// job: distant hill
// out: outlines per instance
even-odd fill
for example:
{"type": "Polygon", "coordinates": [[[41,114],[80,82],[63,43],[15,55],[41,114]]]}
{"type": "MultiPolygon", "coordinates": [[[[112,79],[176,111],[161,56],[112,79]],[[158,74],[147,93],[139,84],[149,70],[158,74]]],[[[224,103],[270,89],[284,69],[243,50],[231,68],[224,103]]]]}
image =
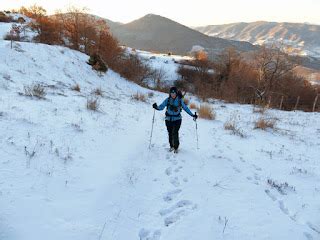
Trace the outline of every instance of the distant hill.
{"type": "Polygon", "coordinates": [[[304,56],[308,56],[320,58],[320,25],[314,25],[299,23],[286,23],[270,22],[258,21],[260,22],[244,23],[244,22],[221,25],[212,25],[200,27],[196,27],[195,29],[202,33],[212,36],[218,37],[230,40],[247,41],[253,44],[257,44],[259,45],[267,43],[271,43],[275,41],[282,42],[290,47],[290,51],[294,51],[294,52],[304,56]]]}
{"type": "Polygon", "coordinates": [[[110,28],[112,32],[119,40],[123,44],[134,48],[152,51],[168,52],[169,51],[178,54],[186,54],[196,45],[200,45],[211,54],[217,54],[226,48],[233,47],[242,52],[254,50],[256,47],[247,42],[227,40],[216,37],[210,37],[197,31],[164,17],[156,15],[150,14],[127,24],[110,24],[110,28]]]}

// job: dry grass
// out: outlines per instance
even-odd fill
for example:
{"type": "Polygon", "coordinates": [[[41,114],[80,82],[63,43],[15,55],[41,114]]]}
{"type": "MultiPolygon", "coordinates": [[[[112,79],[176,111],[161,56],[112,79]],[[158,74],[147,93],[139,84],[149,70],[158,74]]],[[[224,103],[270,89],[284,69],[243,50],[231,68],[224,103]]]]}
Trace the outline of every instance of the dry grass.
{"type": "Polygon", "coordinates": [[[71,90],[79,92],[81,91],[80,85],[78,84],[77,84],[73,86],[72,85],[71,90]]]}
{"type": "Polygon", "coordinates": [[[201,104],[198,112],[199,116],[199,117],[204,119],[213,120],[216,118],[216,114],[212,108],[207,104],[202,104],[202,106],[201,104]]]}
{"type": "Polygon", "coordinates": [[[146,102],[147,100],[147,99],[146,95],[139,93],[135,93],[137,94],[132,95],[131,99],[132,97],[132,99],[137,101],[146,102]]]}
{"type": "Polygon", "coordinates": [[[94,89],[92,93],[98,96],[101,96],[102,98],[103,94],[103,91],[100,86],[99,88],[96,88],[95,91],[94,89]]]}
{"type": "Polygon", "coordinates": [[[89,98],[87,99],[87,103],[86,105],[87,109],[94,111],[98,111],[100,107],[100,100],[97,98],[89,98]]]}
{"type": "Polygon", "coordinates": [[[195,103],[191,103],[189,107],[191,109],[197,109],[197,105],[195,103]]]}
{"type": "Polygon", "coordinates": [[[24,94],[25,96],[36,97],[40,99],[44,99],[46,95],[46,92],[45,87],[44,87],[40,84],[33,84],[29,86],[24,86],[24,94]]]}
{"type": "Polygon", "coordinates": [[[254,129],[260,129],[264,130],[269,129],[267,128],[273,129],[275,128],[276,120],[274,119],[266,119],[260,118],[259,120],[255,122],[255,126],[254,129]]]}
{"type": "Polygon", "coordinates": [[[233,119],[232,119],[228,121],[224,124],[224,129],[227,130],[231,131],[233,135],[235,135],[239,136],[243,138],[246,137],[245,135],[236,124],[235,120],[233,119]]]}
{"type": "Polygon", "coordinates": [[[254,107],[253,109],[253,113],[258,113],[263,114],[267,111],[268,107],[266,106],[257,106],[259,107],[254,107]]]}

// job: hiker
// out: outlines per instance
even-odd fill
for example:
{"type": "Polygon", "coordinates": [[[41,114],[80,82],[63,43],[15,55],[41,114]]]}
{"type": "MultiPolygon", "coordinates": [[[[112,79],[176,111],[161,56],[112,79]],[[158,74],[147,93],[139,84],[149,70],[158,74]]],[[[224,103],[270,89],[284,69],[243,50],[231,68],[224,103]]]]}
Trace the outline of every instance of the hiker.
{"type": "Polygon", "coordinates": [[[181,108],[182,108],[192,117],[196,120],[198,116],[197,117],[197,113],[193,114],[190,110],[185,104],[182,98],[183,98],[182,93],[175,87],[171,87],[170,90],[169,97],[164,100],[162,104],[158,106],[155,102],[152,107],[157,110],[162,110],[166,107],[167,107],[165,120],[169,138],[170,147],[170,151],[174,151],[176,153],[178,152],[179,142],[179,131],[181,124],[182,120],[181,113],[181,108]]]}

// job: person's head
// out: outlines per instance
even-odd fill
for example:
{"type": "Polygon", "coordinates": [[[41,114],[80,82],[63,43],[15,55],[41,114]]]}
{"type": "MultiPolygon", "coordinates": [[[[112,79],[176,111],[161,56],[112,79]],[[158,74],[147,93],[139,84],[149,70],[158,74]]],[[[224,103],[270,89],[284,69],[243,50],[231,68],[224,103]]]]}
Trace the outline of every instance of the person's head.
{"type": "Polygon", "coordinates": [[[177,96],[178,91],[176,87],[171,87],[170,89],[170,93],[169,93],[171,98],[175,99],[177,96]]]}

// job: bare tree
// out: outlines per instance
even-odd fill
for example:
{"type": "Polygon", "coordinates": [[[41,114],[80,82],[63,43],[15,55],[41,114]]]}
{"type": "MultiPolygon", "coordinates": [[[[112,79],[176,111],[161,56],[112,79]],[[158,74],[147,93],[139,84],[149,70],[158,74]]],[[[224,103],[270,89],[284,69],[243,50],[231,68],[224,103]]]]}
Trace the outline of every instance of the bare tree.
{"type": "Polygon", "coordinates": [[[264,46],[261,50],[256,53],[254,62],[256,70],[258,73],[258,85],[256,89],[256,93],[262,101],[266,101],[272,92],[277,92],[277,90],[282,84],[281,80],[282,80],[284,76],[292,72],[294,68],[299,64],[293,60],[295,59],[289,57],[286,53],[282,51],[282,49],[276,46],[271,46],[271,49],[264,46]]]}

